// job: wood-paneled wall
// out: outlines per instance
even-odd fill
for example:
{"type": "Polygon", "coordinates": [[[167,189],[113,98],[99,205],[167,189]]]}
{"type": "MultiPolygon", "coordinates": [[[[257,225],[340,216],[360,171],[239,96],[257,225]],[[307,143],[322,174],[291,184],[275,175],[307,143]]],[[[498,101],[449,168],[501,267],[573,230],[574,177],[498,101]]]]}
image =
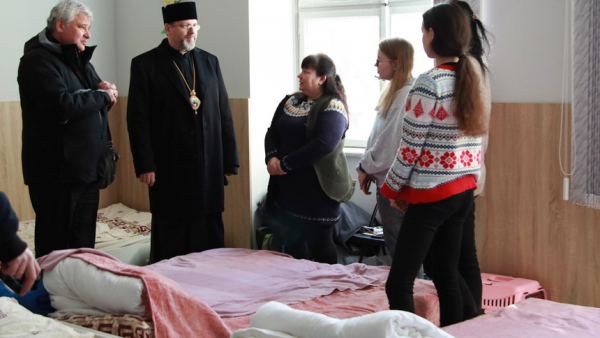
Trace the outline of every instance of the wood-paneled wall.
{"type": "MultiPolygon", "coordinates": [[[[225,243],[227,247],[236,247],[251,248],[252,212],[250,182],[249,137],[248,128],[248,99],[230,99],[236,132],[240,164],[238,175],[230,178],[230,185],[226,187],[225,210],[223,217],[225,228],[225,243]]],[[[9,198],[19,218],[23,220],[34,219],[35,215],[31,206],[27,189],[23,181],[21,162],[21,136],[22,124],[20,102],[0,102],[0,190],[5,192],[9,198]]],[[[148,188],[137,180],[135,176],[127,131],[126,112],[127,98],[119,98],[117,105],[109,113],[109,121],[114,142],[121,156],[118,164],[117,179],[110,187],[101,191],[100,208],[113,204],[120,202],[132,208],[143,211],[149,211],[148,188]]]]}
{"type": "MultiPolygon", "coordinates": [[[[482,271],[538,280],[547,291],[550,299],[555,301],[590,306],[600,307],[600,211],[577,205],[563,199],[563,175],[560,170],[558,154],[561,110],[559,104],[528,104],[494,103],[491,116],[489,148],[486,157],[487,175],[485,195],[477,198],[477,208],[476,231],[479,257],[482,271]]],[[[570,168],[567,153],[567,163],[563,160],[563,167],[570,168]]]]}

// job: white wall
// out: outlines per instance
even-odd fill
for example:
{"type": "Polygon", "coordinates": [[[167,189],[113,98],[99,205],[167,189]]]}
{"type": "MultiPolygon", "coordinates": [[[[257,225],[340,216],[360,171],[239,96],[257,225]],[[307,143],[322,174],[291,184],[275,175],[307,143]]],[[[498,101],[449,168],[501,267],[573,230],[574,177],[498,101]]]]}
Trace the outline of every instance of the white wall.
{"type": "Polygon", "coordinates": [[[252,201],[255,211],[256,205],[266,192],[269,177],[264,160],[264,137],[277,106],[284,96],[294,91],[294,43],[293,0],[249,0],[250,54],[250,138],[252,193],[252,201]]]}
{"type": "Polygon", "coordinates": [[[562,88],[562,73],[565,29],[565,4],[570,0],[483,0],[483,23],[487,26],[494,36],[494,44],[490,58],[490,67],[493,74],[491,79],[492,97],[493,102],[532,103],[554,103],[561,102],[562,88]]]}
{"type": "MultiPolygon", "coordinates": [[[[249,39],[248,24],[249,19],[248,8],[248,0],[223,1],[219,0],[203,0],[196,2],[198,21],[201,26],[198,36],[197,46],[218,57],[226,86],[230,98],[250,98],[249,39]]],[[[167,36],[161,33],[164,28],[161,8],[165,3],[161,0],[116,0],[117,54],[118,87],[120,96],[127,96],[129,88],[130,65],[132,58],[157,46],[167,36]]]]}
{"type": "MultiPolygon", "coordinates": [[[[29,0],[9,1],[3,0],[0,12],[0,29],[3,33],[0,39],[0,44],[2,48],[2,62],[0,62],[0,102],[20,101],[18,89],[17,74],[19,62],[22,55],[25,42],[36,35],[46,27],[46,22],[51,10],[58,2],[57,0],[29,0]]],[[[115,30],[115,0],[85,0],[85,4],[90,8],[94,15],[95,20],[91,24],[91,38],[88,45],[98,45],[93,57],[92,62],[101,78],[111,82],[117,82],[115,30]]]]}

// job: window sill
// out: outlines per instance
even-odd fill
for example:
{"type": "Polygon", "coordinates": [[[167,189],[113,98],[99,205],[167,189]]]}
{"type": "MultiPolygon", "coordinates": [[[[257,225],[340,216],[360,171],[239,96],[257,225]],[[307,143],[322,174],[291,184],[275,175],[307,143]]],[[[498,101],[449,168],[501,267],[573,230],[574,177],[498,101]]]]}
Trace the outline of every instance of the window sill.
{"type": "Polygon", "coordinates": [[[343,150],[343,151],[346,156],[347,157],[356,158],[360,158],[365,151],[365,148],[363,147],[345,147],[343,150]]]}

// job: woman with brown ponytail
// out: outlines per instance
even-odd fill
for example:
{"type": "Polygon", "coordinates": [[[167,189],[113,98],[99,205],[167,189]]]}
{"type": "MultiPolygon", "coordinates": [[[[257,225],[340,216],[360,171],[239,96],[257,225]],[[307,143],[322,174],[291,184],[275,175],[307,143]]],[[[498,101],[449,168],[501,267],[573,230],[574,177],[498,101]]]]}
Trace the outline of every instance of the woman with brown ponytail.
{"type": "MultiPolygon", "coordinates": [[[[461,244],[461,251],[458,268],[460,275],[459,283],[464,306],[464,321],[484,313],[482,307],[482,284],[481,273],[478,261],[475,239],[475,202],[472,207],[467,214],[463,229],[463,234],[461,244]]],[[[489,50],[488,33],[467,2],[458,0],[451,0],[462,8],[467,16],[471,29],[471,39],[468,56],[480,80],[480,91],[484,114],[489,117],[491,110],[491,94],[488,70],[483,60],[487,50],[489,50]]],[[[483,192],[486,176],[484,157],[488,142],[488,134],[482,137],[481,168],[481,174],[477,183],[477,188],[474,192],[475,198],[483,192]]],[[[424,263],[427,275],[433,279],[437,276],[438,261],[428,258],[424,263]]],[[[428,255],[435,256],[433,252],[438,246],[435,241],[440,239],[436,238],[432,244],[428,255]]]]}
{"type": "Polygon", "coordinates": [[[429,258],[437,262],[436,277],[434,281],[440,301],[440,318],[442,327],[463,321],[463,302],[459,286],[458,264],[460,255],[462,232],[466,216],[473,204],[473,191],[477,186],[480,169],[482,135],[487,132],[487,116],[483,113],[478,74],[467,57],[471,36],[471,29],[467,17],[456,3],[445,3],[433,7],[423,14],[423,46],[428,56],[436,61],[436,67],[418,77],[406,101],[402,140],[396,159],[386,177],[386,182],[381,188],[381,193],[391,200],[392,205],[407,212],[399,234],[396,250],[386,287],[391,309],[414,312],[413,288],[416,275],[435,239],[436,247],[429,258]]]}

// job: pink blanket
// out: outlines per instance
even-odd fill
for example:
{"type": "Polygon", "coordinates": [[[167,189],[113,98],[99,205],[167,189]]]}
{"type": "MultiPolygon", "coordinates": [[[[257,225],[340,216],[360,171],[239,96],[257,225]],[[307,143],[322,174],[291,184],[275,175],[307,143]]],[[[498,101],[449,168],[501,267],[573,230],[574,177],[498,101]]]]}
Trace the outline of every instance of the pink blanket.
{"type": "Polygon", "coordinates": [[[551,301],[531,298],[518,303],[513,306],[497,310],[489,314],[472,319],[468,321],[443,328],[446,332],[458,338],[495,338],[500,337],[523,338],[565,338],[569,337],[586,338],[600,338],[600,309],[553,302],[551,301]]]}
{"type": "Polygon", "coordinates": [[[323,264],[305,260],[296,260],[287,255],[263,250],[235,249],[215,249],[178,257],[156,263],[147,267],[173,280],[189,293],[205,302],[222,317],[234,317],[254,313],[260,306],[269,301],[276,301],[286,304],[295,304],[329,294],[336,290],[356,290],[371,286],[384,285],[389,271],[389,267],[374,267],[361,264],[352,264],[347,266],[323,264]]]}
{"type": "Polygon", "coordinates": [[[197,298],[192,297],[179,287],[176,283],[153,271],[145,268],[121,263],[110,255],[91,249],[79,249],[56,251],[37,260],[43,270],[50,270],[66,257],[72,257],[80,259],[101,269],[119,275],[140,278],[144,283],[147,294],[143,296],[147,311],[153,320],[155,337],[159,338],[178,337],[204,337],[225,338],[230,336],[231,332],[225,325],[219,316],[208,306],[197,298]]]}
{"type": "MultiPolygon", "coordinates": [[[[324,314],[330,317],[341,319],[356,317],[381,311],[389,310],[389,305],[384,285],[376,287],[369,287],[359,290],[335,291],[329,295],[320,297],[312,300],[296,304],[289,306],[295,309],[309,311],[324,314]]],[[[418,279],[415,282],[414,294],[415,292],[415,306],[416,314],[426,319],[439,326],[439,302],[435,288],[432,282],[418,279]]],[[[248,328],[252,315],[243,316],[223,319],[226,325],[233,331],[240,329],[248,328]]]]}

